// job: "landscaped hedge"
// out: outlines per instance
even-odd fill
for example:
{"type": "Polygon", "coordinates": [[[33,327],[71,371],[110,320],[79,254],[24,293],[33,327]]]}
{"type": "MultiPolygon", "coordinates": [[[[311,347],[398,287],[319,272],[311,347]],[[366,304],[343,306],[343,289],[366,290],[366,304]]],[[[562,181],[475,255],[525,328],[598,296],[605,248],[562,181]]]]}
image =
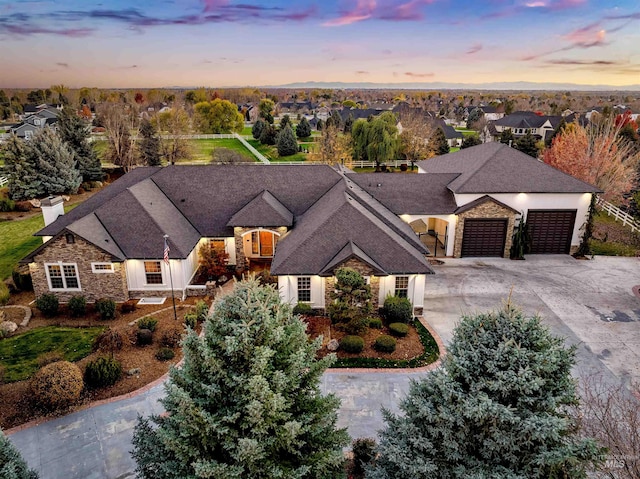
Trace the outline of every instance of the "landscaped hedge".
{"type": "Polygon", "coordinates": [[[415,326],[425,350],[423,354],[414,358],[406,360],[396,360],[377,358],[358,357],[356,358],[339,358],[331,367],[338,368],[351,368],[355,367],[366,368],[415,368],[428,365],[436,361],[440,354],[439,349],[435,340],[429,332],[418,320],[413,323],[415,326]]]}
{"type": "Polygon", "coordinates": [[[114,358],[106,357],[102,356],[88,363],[85,370],[84,378],[87,386],[95,388],[110,386],[116,383],[120,378],[122,374],[122,368],[121,363],[114,358]]]}
{"type": "Polygon", "coordinates": [[[362,337],[354,335],[347,335],[342,338],[339,343],[341,349],[349,353],[360,353],[364,348],[364,340],[362,337]]]}
{"type": "Polygon", "coordinates": [[[31,391],[31,397],[39,407],[48,410],[55,410],[67,407],[76,402],[80,397],[81,392],[84,386],[82,374],[76,365],[67,361],[58,361],[47,365],[42,368],[35,374],[30,383],[31,391]]]}
{"type": "Polygon", "coordinates": [[[374,349],[380,352],[391,353],[395,351],[396,347],[396,340],[392,336],[386,335],[380,335],[376,340],[374,344],[374,349]]]}
{"type": "Polygon", "coordinates": [[[409,331],[409,327],[407,324],[403,323],[391,323],[389,326],[389,330],[392,335],[398,337],[406,337],[409,331]]]}

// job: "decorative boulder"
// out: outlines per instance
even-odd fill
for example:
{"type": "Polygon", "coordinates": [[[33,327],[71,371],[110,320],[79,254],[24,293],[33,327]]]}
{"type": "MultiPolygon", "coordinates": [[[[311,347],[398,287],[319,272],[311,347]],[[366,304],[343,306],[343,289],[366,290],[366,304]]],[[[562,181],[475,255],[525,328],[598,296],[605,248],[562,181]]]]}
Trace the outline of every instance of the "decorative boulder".
{"type": "Polygon", "coordinates": [[[12,334],[18,329],[18,325],[15,323],[11,321],[4,321],[0,323],[0,335],[3,336],[8,336],[12,334]]]}
{"type": "Polygon", "coordinates": [[[339,346],[339,344],[338,340],[334,339],[332,339],[327,345],[327,350],[334,352],[338,350],[339,346]]]}

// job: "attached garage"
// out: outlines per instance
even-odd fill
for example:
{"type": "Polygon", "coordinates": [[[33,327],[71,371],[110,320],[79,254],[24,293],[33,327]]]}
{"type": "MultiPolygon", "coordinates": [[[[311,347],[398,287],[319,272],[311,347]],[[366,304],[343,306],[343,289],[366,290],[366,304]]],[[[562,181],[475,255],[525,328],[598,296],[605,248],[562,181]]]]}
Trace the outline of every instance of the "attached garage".
{"type": "Polygon", "coordinates": [[[527,224],[530,235],[531,243],[530,254],[570,254],[571,242],[577,212],[574,208],[573,210],[529,210],[527,216],[527,224]]]}
{"type": "Polygon", "coordinates": [[[464,222],[464,226],[461,253],[461,257],[472,257],[476,256],[491,257],[500,257],[504,256],[508,219],[493,219],[489,218],[479,219],[466,218],[464,222]]]}

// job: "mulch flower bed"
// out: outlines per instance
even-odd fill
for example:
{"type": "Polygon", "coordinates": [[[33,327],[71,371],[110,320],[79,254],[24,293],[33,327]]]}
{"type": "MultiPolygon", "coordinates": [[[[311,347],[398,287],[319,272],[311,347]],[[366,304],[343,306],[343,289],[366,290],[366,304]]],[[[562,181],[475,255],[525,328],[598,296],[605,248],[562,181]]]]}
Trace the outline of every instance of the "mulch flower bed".
{"type": "MultiPolygon", "coordinates": [[[[61,313],[53,318],[46,318],[32,305],[33,316],[27,327],[20,327],[14,335],[18,335],[33,329],[46,326],[96,327],[108,327],[121,333],[125,339],[123,349],[114,353],[114,357],[122,363],[123,376],[114,386],[93,390],[85,390],[81,402],[72,408],[76,408],[84,404],[94,401],[118,396],[132,392],[152,382],[167,373],[171,364],[176,364],[182,357],[181,347],[174,348],[175,357],[168,361],[160,361],[154,356],[162,346],[161,339],[164,332],[176,328],[184,329],[183,320],[185,314],[191,311],[199,298],[188,298],[184,301],[176,300],[177,320],[175,319],[171,299],[169,298],[161,305],[151,305],[137,306],[133,312],[124,314],[120,312],[120,305],[115,319],[103,321],[93,309],[92,305],[88,305],[88,314],[82,318],[72,318],[66,314],[66,308],[61,305],[61,313]],[[158,321],[151,345],[139,346],[135,344],[135,337],[138,326],[133,322],[146,316],[151,316],[158,321]]],[[[0,428],[7,429],[35,419],[45,417],[30,401],[29,379],[0,385],[0,428]]],[[[105,353],[93,352],[76,363],[83,372],[88,362],[105,353]]],[[[12,304],[28,302],[29,298],[33,299],[33,292],[12,296],[12,304]]],[[[67,414],[69,410],[57,412],[67,414]]]]}

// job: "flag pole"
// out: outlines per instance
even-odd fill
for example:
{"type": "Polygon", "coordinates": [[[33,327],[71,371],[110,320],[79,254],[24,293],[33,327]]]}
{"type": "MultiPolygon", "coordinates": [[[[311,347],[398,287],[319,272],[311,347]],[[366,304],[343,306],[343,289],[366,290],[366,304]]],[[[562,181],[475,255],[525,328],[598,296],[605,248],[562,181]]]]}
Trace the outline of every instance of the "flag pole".
{"type": "Polygon", "coordinates": [[[170,262],[169,257],[169,252],[170,250],[168,245],[168,241],[169,236],[165,234],[164,236],[164,253],[163,255],[165,264],[168,266],[170,279],[171,294],[174,314],[174,320],[178,321],[177,320],[177,312],[176,308],[174,291],[172,278],[172,274],[170,262]]]}

